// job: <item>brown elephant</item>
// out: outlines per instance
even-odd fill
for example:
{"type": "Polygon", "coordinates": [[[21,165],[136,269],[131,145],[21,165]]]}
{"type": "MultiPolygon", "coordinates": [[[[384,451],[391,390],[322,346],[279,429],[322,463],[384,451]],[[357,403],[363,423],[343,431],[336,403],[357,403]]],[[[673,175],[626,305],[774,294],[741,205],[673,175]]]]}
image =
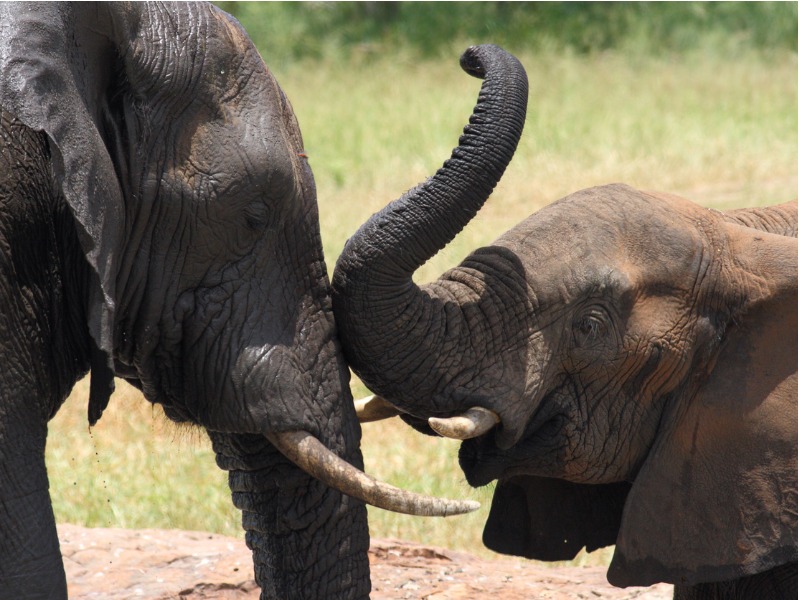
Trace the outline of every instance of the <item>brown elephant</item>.
{"type": "Polygon", "coordinates": [[[481,129],[469,126],[449,161],[431,178],[375,214],[347,243],[333,275],[333,307],[347,361],[370,389],[390,402],[417,429],[464,439],[458,458],[469,483],[477,487],[498,480],[483,539],[489,549],[548,561],[572,558],[579,550],[617,544],[608,580],[616,586],[648,585],[660,581],[676,583],[676,597],[797,597],[797,204],[723,212],[707,209],[681,198],[615,184],[579,191],[542,209],[428,285],[414,284],[412,273],[454,237],[478,211],[502,173],[496,162],[497,148],[507,147],[506,112],[488,115],[475,113],[481,129]]]}

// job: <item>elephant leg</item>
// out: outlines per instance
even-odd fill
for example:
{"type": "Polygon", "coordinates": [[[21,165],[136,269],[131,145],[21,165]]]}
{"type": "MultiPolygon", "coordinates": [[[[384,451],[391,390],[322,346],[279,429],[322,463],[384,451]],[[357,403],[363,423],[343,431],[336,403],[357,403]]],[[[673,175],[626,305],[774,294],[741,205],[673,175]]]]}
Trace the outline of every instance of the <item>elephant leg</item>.
{"type": "MultiPolygon", "coordinates": [[[[44,456],[46,433],[46,423],[31,423],[32,419],[13,418],[16,406],[10,405],[8,398],[2,397],[0,408],[0,600],[46,598],[51,600],[67,597],[66,581],[59,546],[54,515],[50,500],[44,456]]],[[[0,383],[0,388],[5,390],[6,386],[0,383]]]]}
{"type": "MultiPolygon", "coordinates": [[[[18,290],[13,301],[4,301],[0,316],[0,600],[45,598],[54,600],[67,597],[66,583],[50,496],[45,461],[45,449],[48,420],[54,411],[54,395],[50,385],[54,378],[45,346],[35,333],[42,330],[41,324],[30,320],[31,314],[18,310],[17,300],[25,297],[22,290],[18,290]]],[[[0,257],[0,273],[4,263],[0,257]]]]}
{"type": "Polygon", "coordinates": [[[23,318],[24,312],[15,310],[16,302],[8,301],[0,312],[0,600],[45,598],[53,600],[67,597],[66,583],[50,496],[45,461],[45,450],[48,420],[57,406],[52,383],[55,378],[48,359],[46,347],[32,330],[42,331],[41,322],[31,329],[30,314],[23,318]]]}
{"type": "Polygon", "coordinates": [[[24,127],[7,113],[0,109],[0,600],[26,598],[66,598],[67,591],[45,465],[45,448],[48,422],[66,396],[76,377],[86,370],[85,357],[60,343],[69,320],[62,307],[65,298],[54,224],[54,198],[49,176],[46,141],[43,136],[24,127]]]}
{"type": "Polygon", "coordinates": [[[705,583],[691,586],[675,586],[673,600],[747,600],[759,598],[774,600],[795,600],[798,596],[798,566],[796,561],[780,565],[767,571],[729,581],[705,583]]]}

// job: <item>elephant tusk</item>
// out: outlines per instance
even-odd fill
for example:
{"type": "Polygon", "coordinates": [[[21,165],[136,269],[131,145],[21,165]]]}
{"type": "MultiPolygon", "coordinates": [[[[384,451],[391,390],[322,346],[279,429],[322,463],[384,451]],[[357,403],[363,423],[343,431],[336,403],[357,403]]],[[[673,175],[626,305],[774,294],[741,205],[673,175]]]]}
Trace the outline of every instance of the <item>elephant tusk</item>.
{"type": "Polygon", "coordinates": [[[306,472],[331,487],[347,495],[379,508],[396,512],[418,516],[449,516],[471,512],[481,507],[478,502],[452,500],[427,496],[401,489],[375,479],[342,459],[326,447],[315,437],[306,431],[297,430],[288,432],[270,433],[265,436],[280,452],[306,472]]]}
{"type": "Polygon", "coordinates": [[[361,423],[371,422],[393,417],[402,414],[400,410],[380,396],[374,395],[362,399],[354,401],[356,412],[358,419],[361,423]]]}
{"type": "Polygon", "coordinates": [[[484,434],[501,422],[499,415],[493,411],[480,407],[473,407],[460,415],[449,418],[442,418],[432,417],[428,419],[429,426],[443,437],[462,440],[474,438],[484,434]]]}

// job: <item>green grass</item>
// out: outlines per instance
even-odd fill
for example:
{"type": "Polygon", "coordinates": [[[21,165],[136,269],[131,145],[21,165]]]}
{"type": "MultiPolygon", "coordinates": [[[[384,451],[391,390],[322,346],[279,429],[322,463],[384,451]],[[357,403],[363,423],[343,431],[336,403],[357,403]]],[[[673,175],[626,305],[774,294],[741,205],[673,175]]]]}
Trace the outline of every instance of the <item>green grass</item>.
{"type": "Polygon", "coordinates": [[[400,47],[423,59],[447,56],[463,44],[492,42],[522,54],[545,51],[590,54],[613,50],[639,55],[662,56],[699,50],[733,59],[740,51],[797,51],[797,4],[790,2],[463,2],[456,3],[417,2],[216,2],[225,10],[236,16],[274,67],[312,58],[334,57],[344,63],[355,57],[392,57],[400,47]]]}
{"type": "MultiPolygon", "coordinates": [[[[615,181],[676,193],[717,208],[776,203],[797,197],[797,54],[743,53],[730,60],[699,52],[666,57],[626,56],[611,52],[583,56],[569,53],[531,53],[520,57],[528,71],[531,88],[526,131],[507,174],[478,218],[446,249],[420,269],[418,280],[429,280],[540,207],[579,188],[615,181]]],[[[456,54],[445,61],[422,61],[413,54],[398,51],[389,58],[295,63],[276,74],[296,110],[317,182],[323,240],[330,270],[349,235],[372,213],[432,173],[445,161],[472,109],[480,83],[460,72],[456,54]]],[[[82,382],[52,423],[47,458],[57,520],[94,526],[171,527],[240,535],[240,516],[230,503],[225,474],[216,467],[203,431],[177,428],[124,384],[98,425],[89,432],[86,423],[87,385],[82,382]]],[[[449,519],[423,520],[370,509],[370,527],[374,536],[390,536],[483,553],[480,537],[492,489],[470,490],[456,464],[457,443],[420,436],[395,420],[364,426],[364,452],[368,471],[395,484],[445,496],[475,498],[484,504],[477,514],[449,519]]],[[[610,557],[608,549],[579,560],[601,565],[610,557]]],[[[367,392],[357,381],[353,385],[357,397],[367,392]]]]}

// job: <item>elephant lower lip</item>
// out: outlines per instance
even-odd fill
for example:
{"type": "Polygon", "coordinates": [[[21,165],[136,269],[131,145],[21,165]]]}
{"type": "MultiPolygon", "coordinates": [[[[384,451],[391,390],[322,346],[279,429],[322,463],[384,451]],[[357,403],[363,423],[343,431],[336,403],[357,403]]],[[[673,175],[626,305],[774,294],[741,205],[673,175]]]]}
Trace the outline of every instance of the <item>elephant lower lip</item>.
{"type": "Polygon", "coordinates": [[[496,462],[492,445],[481,439],[464,441],[459,450],[459,463],[469,485],[476,488],[487,485],[500,476],[503,470],[503,465],[496,462]]]}
{"type": "Polygon", "coordinates": [[[547,411],[539,410],[535,419],[527,427],[522,438],[510,448],[500,448],[497,443],[497,433],[490,433],[484,436],[463,442],[459,450],[459,463],[470,486],[481,487],[501,478],[529,472],[533,467],[531,461],[545,452],[550,451],[558,444],[559,435],[563,427],[562,418],[557,411],[547,411]]]}
{"type": "Polygon", "coordinates": [[[468,484],[474,488],[484,487],[500,477],[500,472],[496,473],[497,474],[487,471],[483,473],[481,468],[471,473],[464,471],[468,484]]]}

